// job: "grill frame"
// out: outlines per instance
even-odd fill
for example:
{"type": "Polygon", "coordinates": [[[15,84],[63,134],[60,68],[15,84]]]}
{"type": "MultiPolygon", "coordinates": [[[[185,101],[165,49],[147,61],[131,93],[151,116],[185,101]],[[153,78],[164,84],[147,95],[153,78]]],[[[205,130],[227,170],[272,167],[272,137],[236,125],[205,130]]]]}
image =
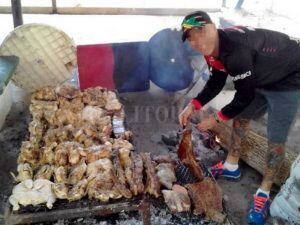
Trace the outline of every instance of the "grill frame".
{"type": "Polygon", "coordinates": [[[151,223],[150,204],[145,196],[139,196],[131,199],[113,200],[107,203],[103,203],[99,201],[95,200],[83,199],[79,201],[71,202],[59,200],[54,204],[53,209],[47,209],[45,205],[35,206],[31,206],[21,207],[19,211],[13,213],[11,205],[7,202],[4,219],[6,225],[26,224],[44,222],[57,221],[55,220],[80,218],[94,216],[103,216],[117,213],[124,212],[138,211],[142,219],[144,225],[150,225],[151,223]],[[67,208],[63,207],[67,206],[67,208]]]}

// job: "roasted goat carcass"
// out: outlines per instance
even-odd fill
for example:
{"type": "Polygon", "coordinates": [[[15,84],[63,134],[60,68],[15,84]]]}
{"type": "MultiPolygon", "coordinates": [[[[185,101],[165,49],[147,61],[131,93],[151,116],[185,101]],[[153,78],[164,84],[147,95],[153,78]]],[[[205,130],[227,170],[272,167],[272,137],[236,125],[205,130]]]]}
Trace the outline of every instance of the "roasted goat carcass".
{"type": "Polygon", "coordinates": [[[53,204],[56,200],[56,198],[52,190],[51,185],[53,184],[50,180],[39,179],[35,181],[29,179],[20,183],[13,188],[12,194],[9,198],[9,202],[13,205],[13,210],[17,210],[20,208],[19,204],[26,206],[29,205],[34,205],[34,206],[42,203],[46,203],[47,207],[50,209],[52,208],[53,204]]]}
{"type": "Polygon", "coordinates": [[[124,133],[124,134],[121,135],[121,138],[130,142],[133,140],[133,133],[130,131],[126,130],[124,133]]]}
{"type": "Polygon", "coordinates": [[[57,166],[59,167],[55,167],[54,170],[54,179],[55,183],[67,183],[67,171],[68,173],[67,167],[61,166],[57,166]]]}
{"type": "Polygon", "coordinates": [[[41,165],[48,164],[53,164],[54,162],[55,156],[54,149],[57,145],[57,143],[56,142],[52,142],[50,146],[46,146],[41,148],[40,154],[40,158],[39,161],[41,165]]]}
{"type": "Polygon", "coordinates": [[[185,164],[200,181],[204,179],[204,175],[203,171],[201,167],[197,162],[194,155],[192,141],[191,136],[192,130],[188,129],[186,129],[183,134],[183,137],[181,142],[179,146],[178,153],[177,151],[179,159],[185,164]]]}
{"type": "Polygon", "coordinates": [[[89,180],[95,177],[96,177],[97,174],[102,173],[105,171],[109,171],[112,170],[113,166],[113,165],[110,159],[106,158],[103,158],[88,164],[86,173],[87,177],[89,180]]]}
{"type": "Polygon", "coordinates": [[[133,185],[131,191],[134,194],[132,195],[136,195],[144,193],[143,174],[143,160],[140,154],[135,153],[131,153],[132,169],[133,173],[132,174],[133,185]]]}
{"type": "Polygon", "coordinates": [[[65,166],[68,164],[72,166],[72,165],[76,165],[82,158],[82,156],[86,156],[85,155],[82,145],[76,142],[62,142],[56,147],[55,152],[55,164],[61,166],[65,166]]]}
{"type": "Polygon", "coordinates": [[[38,170],[36,174],[34,176],[34,180],[41,179],[43,179],[50,180],[53,174],[53,169],[54,169],[52,165],[42,165],[38,170]]]}
{"type": "Polygon", "coordinates": [[[115,150],[123,148],[130,150],[133,150],[133,145],[129,142],[127,140],[119,139],[115,139],[113,145],[113,149],[117,149],[115,150]]]}
{"type": "Polygon", "coordinates": [[[102,143],[99,137],[100,134],[96,127],[87,123],[85,123],[74,131],[73,136],[74,134],[74,140],[78,142],[78,143],[82,143],[85,147],[90,147],[94,145],[97,145],[102,143]]]}
{"type": "Polygon", "coordinates": [[[114,155],[113,160],[114,169],[113,167],[114,182],[115,184],[117,189],[119,189],[121,194],[126,198],[130,198],[132,197],[132,193],[131,192],[127,187],[126,179],[125,174],[123,167],[122,167],[120,162],[119,157],[118,155],[114,155]]]}
{"type": "Polygon", "coordinates": [[[120,159],[118,154],[114,155],[113,156],[113,164],[115,168],[115,172],[119,182],[123,185],[126,185],[127,184],[126,180],[125,173],[123,166],[121,164],[120,159]]]}
{"type": "Polygon", "coordinates": [[[117,181],[116,173],[115,175],[114,171],[114,168],[112,163],[110,159],[104,158],[106,159],[101,159],[92,163],[91,162],[88,166],[87,174],[89,182],[87,190],[88,192],[89,198],[95,198],[100,200],[101,201],[106,202],[110,199],[108,198],[117,199],[122,197],[122,191],[127,197],[128,193],[125,189],[117,189],[120,188],[124,188],[124,187],[117,184],[122,184],[117,181]]]}
{"type": "Polygon", "coordinates": [[[74,86],[66,84],[58,86],[55,89],[57,96],[66,98],[67,99],[72,99],[82,97],[82,93],[79,89],[74,86]]]}
{"type": "Polygon", "coordinates": [[[63,126],[71,124],[72,125],[78,123],[80,121],[81,117],[80,113],[75,113],[67,109],[58,109],[55,114],[55,118],[54,125],[59,126],[63,126]]]}
{"type": "Polygon", "coordinates": [[[174,166],[172,164],[168,163],[162,163],[157,166],[156,167],[157,172],[157,176],[159,179],[160,183],[164,186],[169,189],[172,189],[173,183],[177,181],[175,174],[174,166]]]}
{"type": "Polygon", "coordinates": [[[49,128],[48,130],[44,136],[43,140],[44,140],[46,146],[51,146],[53,142],[55,142],[59,144],[63,142],[69,141],[73,139],[73,133],[75,129],[72,124],[66,126],[57,128],[49,128]]]}
{"type": "Polygon", "coordinates": [[[23,164],[19,164],[17,168],[18,174],[17,178],[12,172],[11,174],[16,182],[21,182],[28,179],[32,179],[33,177],[33,171],[30,165],[31,164],[25,163],[23,164]]]}
{"type": "Polygon", "coordinates": [[[61,199],[67,199],[68,197],[68,188],[66,184],[64,183],[55,183],[53,184],[52,185],[52,189],[56,197],[56,198],[61,199]]]}
{"type": "Polygon", "coordinates": [[[59,108],[62,109],[72,111],[74,113],[81,113],[84,107],[84,103],[82,102],[82,98],[80,97],[75,98],[70,100],[63,97],[59,97],[58,100],[59,104],[59,108]]]}
{"type": "Polygon", "coordinates": [[[202,181],[197,183],[189,184],[186,185],[189,194],[191,198],[194,205],[194,214],[198,215],[203,214],[205,214],[207,218],[208,218],[214,221],[221,223],[224,221],[226,216],[222,213],[223,209],[222,204],[222,193],[221,189],[216,182],[209,178],[206,178],[202,181]]]}
{"type": "Polygon", "coordinates": [[[116,112],[121,110],[122,109],[122,105],[117,98],[116,94],[114,92],[110,91],[108,91],[106,96],[106,100],[105,109],[110,112],[116,112]]]}
{"type": "Polygon", "coordinates": [[[134,190],[135,182],[134,184],[133,175],[134,162],[132,162],[132,160],[130,156],[130,150],[126,148],[122,148],[117,152],[119,152],[118,156],[119,156],[121,166],[123,167],[125,175],[126,181],[130,188],[130,190],[134,190]]]}
{"type": "Polygon", "coordinates": [[[87,104],[87,105],[94,106],[104,107],[106,104],[106,95],[107,89],[100,87],[95,87],[93,88],[88,88],[84,90],[83,95],[83,102],[87,104]]]}
{"type": "Polygon", "coordinates": [[[147,177],[146,183],[145,192],[155,196],[155,197],[159,197],[160,195],[160,188],[161,186],[155,170],[155,166],[151,159],[150,154],[151,153],[141,153],[147,177]]]}
{"type": "MultiPolygon", "coordinates": [[[[106,116],[99,118],[97,122],[97,129],[101,132],[106,132],[108,131],[106,131],[107,127],[111,127],[111,117],[109,116],[106,116]]],[[[107,135],[111,135],[111,132],[109,132],[110,133],[107,133],[107,135]]],[[[111,131],[111,129],[109,130],[111,131]]]]}
{"type": "Polygon", "coordinates": [[[85,153],[82,145],[76,142],[65,142],[65,145],[64,145],[68,152],[68,161],[71,166],[75,165],[81,160],[82,156],[83,156],[87,155],[85,153]]]}
{"type": "MultiPolygon", "coordinates": [[[[56,111],[58,110],[44,110],[42,115],[43,117],[46,121],[50,127],[55,125],[56,119],[56,111]]],[[[35,118],[35,116],[32,117],[35,118]]],[[[40,118],[39,120],[41,120],[40,118]]]]}
{"type": "Polygon", "coordinates": [[[68,177],[68,183],[71,184],[75,185],[76,184],[83,179],[84,176],[86,172],[87,168],[87,166],[84,159],[82,159],[82,161],[78,164],[74,166],[70,169],[70,173],[68,177]]]}
{"type": "Polygon", "coordinates": [[[57,97],[56,98],[56,94],[53,87],[49,86],[48,86],[41,88],[35,91],[33,95],[32,93],[31,99],[35,100],[50,101],[55,101],[57,97]]]}
{"type": "Polygon", "coordinates": [[[62,146],[64,145],[58,145],[58,146],[55,151],[55,160],[54,160],[56,165],[59,166],[67,166],[68,162],[68,151],[67,149],[62,146]]]}
{"type": "Polygon", "coordinates": [[[30,135],[29,140],[33,143],[39,144],[39,143],[42,139],[45,127],[45,125],[41,120],[37,119],[33,119],[29,124],[29,130],[28,128],[30,135]]]}
{"type": "Polygon", "coordinates": [[[174,185],[175,189],[174,187],[173,190],[162,190],[162,191],[164,198],[165,201],[171,211],[175,213],[180,212],[189,212],[191,208],[191,204],[189,196],[187,190],[183,187],[178,185],[174,185]]]}
{"type": "Polygon", "coordinates": [[[120,192],[114,187],[114,184],[112,175],[112,171],[106,171],[96,175],[95,177],[90,180],[89,181],[87,191],[88,189],[88,194],[89,198],[93,198],[98,199],[103,202],[107,202],[110,198],[115,199],[121,198],[122,196],[120,192]]]}
{"type": "Polygon", "coordinates": [[[106,110],[103,109],[99,107],[95,106],[86,106],[82,111],[81,115],[81,119],[84,121],[86,121],[92,125],[97,126],[98,126],[101,121],[99,119],[105,116],[106,116],[106,110]]]}
{"type": "Polygon", "coordinates": [[[106,144],[102,145],[96,145],[86,148],[85,152],[86,156],[86,159],[87,163],[90,163],[98,160],[104,158],[109,158],[112,154],[112,145],[110,144],[106,144]]]}
{"type": "Polygon", "coordinates": [[[87,192],[86,190],[88,182],[88,180],[86,179],[82,179],[77,183],[69,190],[67,199],[70,201],[74,201],[79,200],[85,196],[87,192]]]}
{"type": "Polygon", "coordinates": [[[39,153],[38,146],[35,144],[29,141],[24,141],[26,142],[22,142],[20,153],[18,159],[18,164],[23,163],[29,163],[34,168],[38,165],[39,157],[39,153]]]}
{"type": "Polygon", "coordinates": [[[29,109],[31,113],[35,113],[33,112],[41,110],[42,112],[43,110],[43,112],[48,110],[53,111],[59,110],[58,109],[58,102],[56,101],[45,101],[35,100],[31,100],[31,103],[29,109]]]}

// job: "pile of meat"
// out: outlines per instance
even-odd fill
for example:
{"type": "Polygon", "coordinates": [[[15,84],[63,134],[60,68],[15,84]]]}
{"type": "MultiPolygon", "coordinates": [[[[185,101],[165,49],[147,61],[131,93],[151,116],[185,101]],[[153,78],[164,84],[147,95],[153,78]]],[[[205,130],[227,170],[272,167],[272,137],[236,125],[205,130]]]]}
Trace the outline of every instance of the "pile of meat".
{"type": "Polygon", "coordinates": [[[91,88],[81,91],[71,86],[61,86],[56,88],[46,87],[35,92],[32,96],[30,108],[32,119],[29,125],[29,141],[23,141],[18,159],[17,176],[13,175],[17,183],[9,200],[15,210],[19,209],[19,204],[23,205],[47,203],[47,207],[51,208],[56,199],[67,199],[71,201],[79,200],[86,196],[106,202],[110,199],[129,198],[139,194],[148,193],[158,198],[161,194],[159,178],[156,174],[155,164],[148,153],[135,153],[133,146],[130,142],[132,135],[130,131],[126,131],[117,139],[113,133],[112,124],[112,116],[124,114],[122,105],[117,98],[115,93],[100,87],[91,88]]]}
{"type": "MultiPolygon", "coordinates": [[[[22,143],[18,160],[17,175],[12,174],[17,183],[9,199],[14,211],[19,209],[21,205],[34,205],[45,203],[47,207],[51,208],[57,199],[66,199],[70,201],[76,201],[85,197],[106,202],[110,199],[131,198],[137,195],[147,193],[156,198],[162,196],[172,212],[189,212],[194,205],[194,214],[206,214],[207,217],[216,221],[222,221],[224,218],[222,214],[222,194],[220,189],[214,181],[209,178],[204,178],[204,174],[193,156],[193,151],[191,141],[191,131],[185,132],[178,154],[181,161],[198,180],[198,182],[185,182],[185,185],[179,185],[175,173],[178,169],[178,161],[172,159],[168,156],[152,156],[148,153],[136,153],[131,142],[133,134],[129,131],[125,131],[120,135],[114,135],[112,121],[115,116],[124,115],[124,108],[117,98],[116,94],[101,87],[89,88],[83,91],[71,86],[60,86],[55,88],[45,87],[35,92],[32,96],[30,110],[32,120],[29,125],[29,139],[22,143]]],[[[187,177],[185,171],[182,177],[187,177]]]]}

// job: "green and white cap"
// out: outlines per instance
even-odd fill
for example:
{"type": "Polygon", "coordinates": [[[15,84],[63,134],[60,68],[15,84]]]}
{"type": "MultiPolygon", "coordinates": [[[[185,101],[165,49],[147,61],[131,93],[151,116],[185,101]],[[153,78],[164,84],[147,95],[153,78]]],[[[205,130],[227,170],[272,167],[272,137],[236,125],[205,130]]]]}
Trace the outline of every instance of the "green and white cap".
{"type": "Polygon", "coordinates": [[[188,36],[189,31],[194,28],[200,28],[205,26],[206,24],[211,23],[212,23],[211,19],[207,13],[203,11],[197,11],[185,16],[181,25],[182,31],[182,41],[184,42],[188,36]]]}

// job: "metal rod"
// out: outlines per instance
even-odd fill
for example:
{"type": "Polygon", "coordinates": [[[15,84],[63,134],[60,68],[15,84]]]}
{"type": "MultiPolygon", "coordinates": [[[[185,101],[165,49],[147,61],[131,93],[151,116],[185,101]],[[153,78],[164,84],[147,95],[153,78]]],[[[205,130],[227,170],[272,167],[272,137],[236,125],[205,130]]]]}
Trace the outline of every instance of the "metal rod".
{"type": "MultiPolygon", "coordinates": [[[[203,10],[210,13],[220,12],[222,10],[219,8],[210,8],[206,9],[194,8],[177,8],[179,9],[173,8],[127,8],[105,7],[57,7],[57,14],[76,15],[145,15],[168,16],[184,16],[193,11],[198,10],[203,10]]],[[[23,14],[53,14],[53,7],[46,7],[42,6],[38,7],[28,6],[24,6],[22,9],[23,14]]],[[[0,14],[7,14],[11,13],[11,7],[0,6],[0,14]]]]}
{"type": "Polygon", "coordinates": [[[142,217],[143,223],[143,225],[151,225],[151,215],[150,206],[149,202],[143,201],[141,204],[142,211],[141,209],[140,212],[140,213],[142,217]]]}
{"type": "Polygon", "coordinates": [[[22,11],[21,0],[11,0],[11,8],[13,16],[14,27],[15,27],[19,26],[23,24],[23,20],[22,11]]]}

